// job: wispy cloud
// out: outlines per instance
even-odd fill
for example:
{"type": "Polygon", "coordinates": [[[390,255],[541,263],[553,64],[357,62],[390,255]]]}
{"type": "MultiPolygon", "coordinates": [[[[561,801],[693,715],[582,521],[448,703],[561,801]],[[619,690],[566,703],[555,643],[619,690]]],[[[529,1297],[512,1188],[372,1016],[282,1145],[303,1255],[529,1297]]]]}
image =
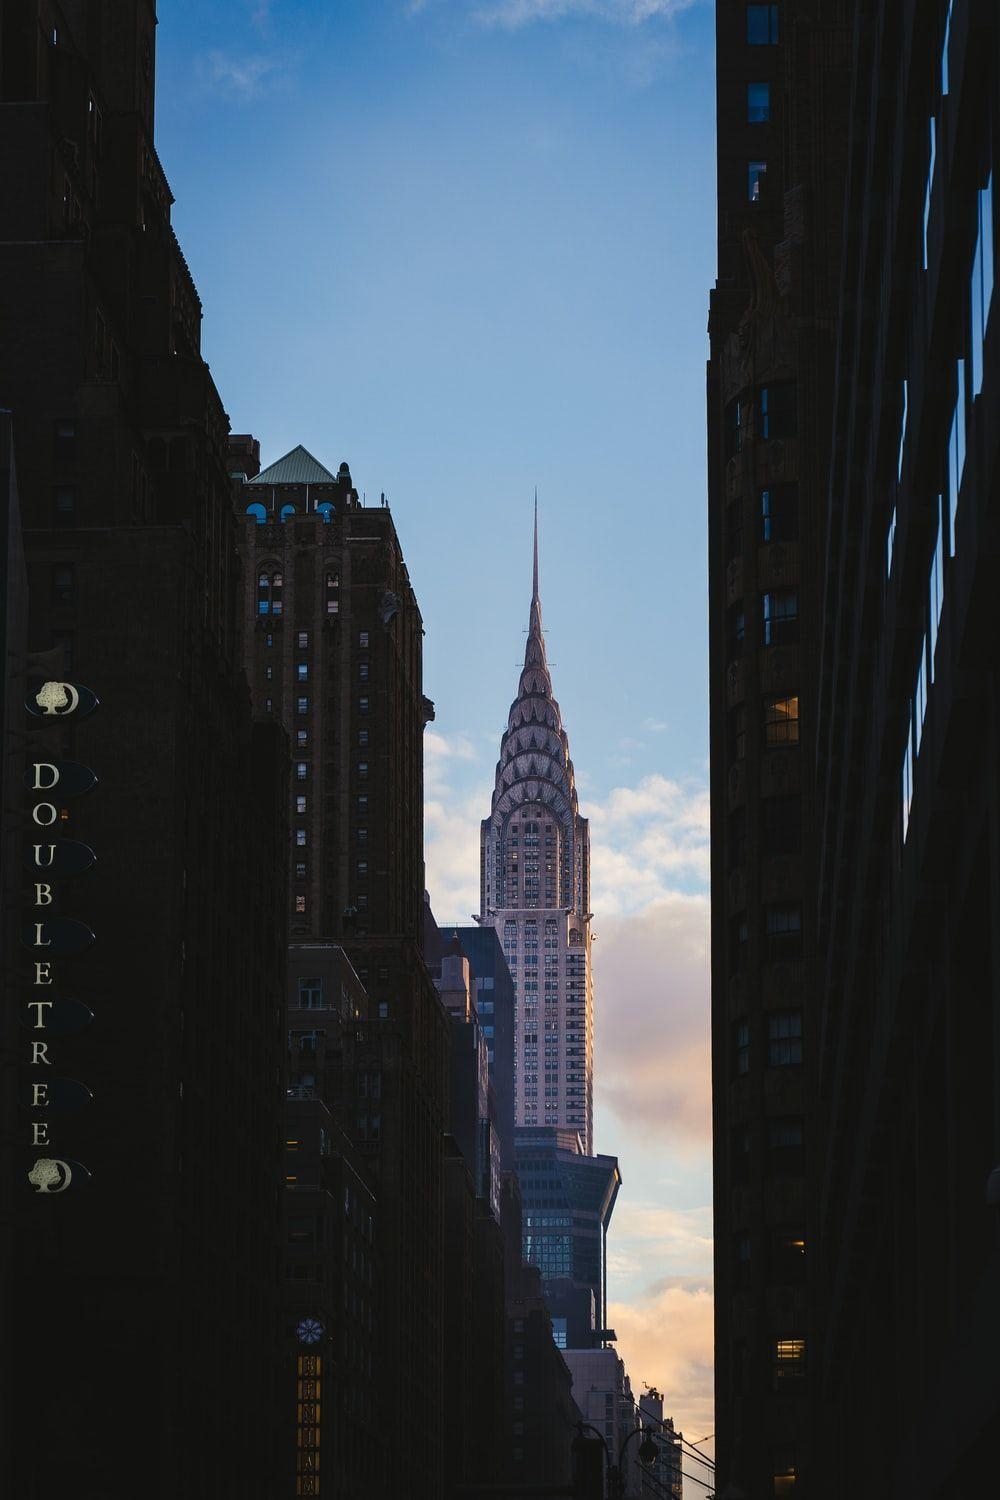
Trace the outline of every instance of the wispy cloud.
{"type": "Polygon", "coordinates": [[[473,6],[473,15],[484,24],[514,29],[540,22],[554,22],[571,18],[593,18],[617,24],[637,26],[654,19],[672,18],[696,4],[700,0],[481,0],[473,6]]]}
{"type": "Polygon", "coordinates": [[[214,89],[224,96],[239,102],[252,101],[285,85],[290,77],[292,61],[286,52],[242,52],[213,50],[198,60],[196,66],[203,86],[214,89]]]}

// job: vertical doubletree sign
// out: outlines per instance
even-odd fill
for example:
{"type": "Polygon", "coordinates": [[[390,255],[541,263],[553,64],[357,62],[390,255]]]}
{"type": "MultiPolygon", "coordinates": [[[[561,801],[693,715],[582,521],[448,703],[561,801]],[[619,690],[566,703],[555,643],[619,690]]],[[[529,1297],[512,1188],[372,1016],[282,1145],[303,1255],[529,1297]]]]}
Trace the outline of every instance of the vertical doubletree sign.
{"type": "MultiPolygon", "coordinates": [[[[40,748],[30,759],[24,778],[29,795],[29,832],[24,853],[29,907],[21,938],[31,955],[29,994],[21,1004],[19,1018],[26,1034],[24,1059],[26,1070],[21,1103],[28,1120],[28,1145],[33,1153],[26,1179],[37,1195],[57,1195],[84,1185],[91,1174],[72,1155],[72,1114],[93,1099],[89,1088],[79,1081],[59,1075],[59,1039],[83,1030],[94,1018],[88,1007],[66,993],[66,960],[84,953],[95,940],[95,934],[84,922],[61,913],[65,883],[91,869],[97,856],[85,843],[61,836],[61,822],[68,816],[61,804],[90,791],[98,780],[91,768],[45,754],[45,734],[33,736],[40,748]]],[[[92,691],[78,684],[47,681],[33,684],[24,705],[40,730],[88,717],[99,705],[92,691]]]]}

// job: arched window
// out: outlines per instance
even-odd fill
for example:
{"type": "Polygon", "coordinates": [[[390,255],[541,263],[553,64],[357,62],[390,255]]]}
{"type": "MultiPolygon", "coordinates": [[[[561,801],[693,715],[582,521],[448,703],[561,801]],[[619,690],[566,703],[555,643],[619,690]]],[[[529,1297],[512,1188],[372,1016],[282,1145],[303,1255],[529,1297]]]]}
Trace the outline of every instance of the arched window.
{"type": "Polygon", "coordinates": [[[265,524],[267,519],[267,512],[265,506],[260,502],[254,502],[247,507],[246,511],[246,515],[255,520],[258,525],[265,524]]]}
{"type": "Polygon", "coordinates": [[[334,506],[332,502],[328,501],[323,501],[317,504],[316,509],[317,514],[321,515],[325,523],[330,523],[334,513],[334,506]]]}
{"type": "Polygon", "coordinates": [[[328,616],[339,614],[339,575],[332,572],[327,572],[325,582],[326,604],[326,612],[328,616]]]}
{"type": "Polygon", "coordinates": [[[294,504],[286,504],[281,507],[279,514],[279,521],[282,523],[286,522],[289,517],[296,514],[296,510],[294,504]]]}
{"type": "Polygon", "coordinates": [[[283,574],[265,564],[258,573],[258,596],[257,610],[258,616],[280,616],[283,611],[283,574]]]}

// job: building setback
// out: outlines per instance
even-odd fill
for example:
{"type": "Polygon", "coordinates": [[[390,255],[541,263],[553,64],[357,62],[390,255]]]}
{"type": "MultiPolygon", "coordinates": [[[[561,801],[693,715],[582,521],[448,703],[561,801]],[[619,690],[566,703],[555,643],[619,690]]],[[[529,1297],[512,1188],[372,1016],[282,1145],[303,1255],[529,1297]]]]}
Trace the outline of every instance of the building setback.
{"type": "MultiPolygon", "coordinates": [[[[300,446],[257,473],[257,442],[244,435],[231,443],[230,468],[241,473],[247,671],[258,713],[283,724],[291,741],[292,773],[287,809],[290,830],[287,908],[293,944],[330,943],[343,950],[368,999],[343,1047],[336,1084],[328,1084],[323,1102],[338,1120],[375,1199],[377,1289],[376,1411],[394,1415],[379,1437],[386,1493],[415,1497],[440,1491],[444,1469],[444,1314],[445,1222],[462,1194],[445,1196],[449,1022],[423,958],[422,740],[433,707],[422,693],[422,622],[388,506],[363,507],[345,462],[335,474],[300,446]]],[[[290,1067],[300,1089],[317,1073],[293,1036],[290,1067]]],[[[335,1399],[350,1400],[349,1383],[343,1382],[335,1399]]]]}
{"type": "Polygon", "coordinates": [[[1000,351],[995,284],[996,165],[1000,157],[1000,16],[995,5],[962,0],[873,5],[856,6],[842,283],[825,569],[824,633],[818,699],[820,1023],[817,1037],[819,1093],[828,1128],[817,1176],[824,1338],[808,1376],[815,1383],[823,1454],[818,1494],[927,1500],[995,1492],[1000,1444],[1000,1177],[1000,1081],[1000,702],[996,585],[1000,553],[1000,351]]]}
{"type": "MultiPolygon", "coordinates": [[[[281,1028],[285,935],[274,899],[285,883],[284,736],[276,725],[254,725],[243,669],[236,529],[224,451],[228,421],[199,349],[200,301],[170,224],[171,194],[153,144],[154,5],[141,1],[96,7],[13,0],[3,6],[0,66],[0,405],[11,409],[29,588],[27,649],[51,655],[44,674],[84,684],[101,700],[91,718],[31,732],[20,746],[30,756],[81,761],[99,777],[88,795],[59,800],[58,834],[90,845],[98,861],[87,873],[55,882],[49,915],[83,920],[97,936],[89,951],[55,966],[55,998],[82,1002],[94,1019],[75,1035],[56,1035],[32,1068],[29,1032],[17,1029],[20,1098],[53,1076],[82,1083],[93,1097],[73,1114],[32,1106],[19,1112],[13,1233],[15,1298],[2,1340],[16,1373],[4,1470],[11,1493],[46,1500],[63,1495],[272,1496],[277,1348],[275,1263],[283,1050],[281,1028]],[[48,1155],[74,1159],[91,1173],[60,1194],[30,1190],[31,1132],[38,1123],[48,1155]]],[[[27,948],[7,949],[5,1010],[24,1017],[35,970],[27,948]]],[[[35,888],[14,886],[3,897],[21,907],[35,888]]],[[[28,683],[19,675],[6,703],[24,699],[28,683]]]]}

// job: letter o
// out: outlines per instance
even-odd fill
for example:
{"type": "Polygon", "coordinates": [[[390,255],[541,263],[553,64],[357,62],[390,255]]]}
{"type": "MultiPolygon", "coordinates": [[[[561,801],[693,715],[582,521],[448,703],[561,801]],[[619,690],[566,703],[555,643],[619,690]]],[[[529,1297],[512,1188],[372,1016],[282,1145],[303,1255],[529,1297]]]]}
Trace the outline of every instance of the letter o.
{"type": "Polygon", "coordinates": [[[40,826],[50,826],[58,820],[58,808],[52,803],[41,803],[34,806],[32,810],[32,819],[40,826]],[[42,816],[43,813],[52,814],[49,816],[42,816]]]}

